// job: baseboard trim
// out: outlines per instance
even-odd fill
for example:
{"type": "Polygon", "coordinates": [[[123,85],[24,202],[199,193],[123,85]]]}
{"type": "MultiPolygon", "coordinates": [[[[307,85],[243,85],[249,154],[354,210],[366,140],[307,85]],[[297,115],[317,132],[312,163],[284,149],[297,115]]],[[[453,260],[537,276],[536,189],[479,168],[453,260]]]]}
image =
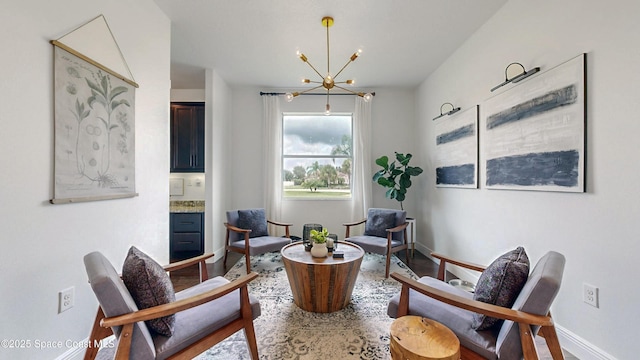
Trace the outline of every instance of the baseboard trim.
{"type": "MultiPolygon", "coordinates": [[[[74,347],[69,349],[65,352],[59,356],[54,359],[56,360],[77,360],[82,359],[85,351],[85,347],[74,347]]],[[[84,340],[88,342],[88,338],[84,340]]]]}
{"type": "MultiPolygon", "coordinates": [[[[580,360],[617,360],[616,358],[560,325],[556,324],[556,331],[562,347],[580,360]]],[[[477,281],[479,277],[475,272],[467,271],[462,268],[456,267],[454,274],[460,278],[466,280],[473,280],[477,281]]],[[[415,243],[415,248],[427,257],[439,265],[440,260],[433,257],[431,255],[432,250],[420,243],[415,243]]]]}
{"type": "MultiPolygon", "coordinates": [[[[85,352],[89,343],[89,338],[86,338],[81,341],[77,342],[76,346],[69,349],[64,353],[54,359],[55,360],[80,360],[84,358],[85,352]]],[[[115,341],[115,337],[116,336],[112,335],[100,341],[102,344],[106,344],[115,341]]]]}
{"type": "Polygon", "coordinates": [[[557,324],[556,325],[556,330],[558,337],[563,349],[565,349],[580,360],[617,360],[616,358],[565,328],[557,324]]]}

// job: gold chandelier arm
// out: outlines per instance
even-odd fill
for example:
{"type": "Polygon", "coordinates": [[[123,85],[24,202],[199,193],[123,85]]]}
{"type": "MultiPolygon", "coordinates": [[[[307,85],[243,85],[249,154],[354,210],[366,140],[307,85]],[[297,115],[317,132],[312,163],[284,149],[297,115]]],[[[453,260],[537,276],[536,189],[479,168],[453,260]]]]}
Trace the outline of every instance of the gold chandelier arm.
{"type": "Polygon", "coordinates": [[[304,62],[307,63],[320,77],[320,78],[324,79],[324,76],[319,73],[319,72],[308,60],[304,62]]]}
{"type": "Polygon", "coordinates": [[[341,86],[335,85],[333,86],[335,87],[345,91],[362,97],[364,94],[360,92],[356,92],[347,88],[341,86]]]}
{"type": "Polygon", "coordinates": [[[320,85],[315,87],[299,92],[298,95],[306,93],[317,89],[322,87],[324,86],[320,85]]]}
{"type": "Polygon", "coordinates": [[[334,77],[334,79],[337,78],[340,73],[351,63],[359,56],[357,52],[353,54],[347,62],[334,77]]]}

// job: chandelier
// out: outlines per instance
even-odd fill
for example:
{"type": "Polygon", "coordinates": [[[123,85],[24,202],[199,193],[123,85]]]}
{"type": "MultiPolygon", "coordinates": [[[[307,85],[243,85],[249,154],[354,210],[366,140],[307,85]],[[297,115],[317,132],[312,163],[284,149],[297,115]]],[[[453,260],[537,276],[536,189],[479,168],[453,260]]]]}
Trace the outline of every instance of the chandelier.
{"type": "Polygon", "coordinates": [[[301,81],[304,83],[321,84],[315,87],[299,92],[291,92],[285,94],[285,99],[289,102],[293,100],[293,98],[305,93],[321,88],[326,89],[326,101],[325,114],[329,114],[331,110],[329,100],[329,96],[332,89],[337,88],[352,94],[362,97],[366,103],[370,101],[373,95],[371,93],[355,92],[338,84],[343,84],[352,85],[356,82],[353,80],[348,80],[340,82],[336,81],[337,78],[348,65],[357,59],[361,52],[361,50],[356,51],[349,59],[345,65],[334,75],[331,74],[330,69],[329,51],[330,47],[329,38],[329,27],[333,26],[334,20],[332,17],[326,16],[322,18],[322,25],[326,27],[327,51],[327,71],[326,75],[323,75],[310,63],[305,55],[299,51],[297,53],[298,57],[312,68],[322,81],[314,81],[305,78],[301,81]]]}

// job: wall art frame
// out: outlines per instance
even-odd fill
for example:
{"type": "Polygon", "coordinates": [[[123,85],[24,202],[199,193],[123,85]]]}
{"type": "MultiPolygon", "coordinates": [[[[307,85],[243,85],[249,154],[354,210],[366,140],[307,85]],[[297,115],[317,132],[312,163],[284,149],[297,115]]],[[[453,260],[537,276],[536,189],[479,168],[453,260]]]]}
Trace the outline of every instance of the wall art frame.
{"type": "Polygon", "coordinates": [[[478,119],[479,113],[478,104],[470,108],[445,117],[441,117],[435,120],[435,142],[436,148],[435,157],[436,187],[467,188],[478,189],[478,119]]]}
{"type": "Polygon", "coordinates": [[[482,131],[481,156],[484,168],[484,181],[487,189],[498,189],[573,192],[585,192],[586,120],[586,54],[582,54],[486,100],[481,106],[481,126],[482,131]]]}
{"type": "MultiPolygon", "coordinates": [[[[111,70],[107,67],[58,41],[53,39],[54,51],[54,195],[50,202],[56,204],[103,200],[133,197],[138,195],[135,191],[135,88],[139,86],[133,81],[111,70]]],[[[106,22],[102,16],[92,20],[92,24],[104,22],[106,27],[106,22]]]]}

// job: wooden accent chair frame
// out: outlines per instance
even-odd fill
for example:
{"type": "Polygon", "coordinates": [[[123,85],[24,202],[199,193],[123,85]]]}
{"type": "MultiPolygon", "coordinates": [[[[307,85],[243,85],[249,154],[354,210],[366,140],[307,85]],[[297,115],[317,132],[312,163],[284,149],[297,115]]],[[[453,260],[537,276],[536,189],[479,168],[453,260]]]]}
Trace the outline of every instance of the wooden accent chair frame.
{"type": "Polygon", "coordinates": [[[368,210],[367,218],[357,221],[343,224],[346,228],[345,241],[351,242],[363,248],[365,252],[380,254],[386,256],[385,278],[389,278],[391,254],[400,251],[405,250],[405,256],[407,264],[409,263],[407,230],[408,222],[406,222],[406,211],[387,209],[380,209],[372,208],[368,210]],[[375,235],[367,235],[367,228],[366,226],[364,235],[351,235],[351,227],[365,223],[377,221],[374,217],[380,214],[391,214],[395,214],[395,219],[389,227],[385,226],[381,232],[386,232],[386,236],[382,237],[375,235]]]}
{"type": "Polygon", "coordinates": [[[177,293],[175,302],[139,310],[129,292],[118,274],[106,258],[100,252],[93,252],[85,256],[84,260],[90,284],[100,304],[89,339],[89,343],[84,360],[95,359],[100,351],[99,358],[124,359],[191,359],[243,328],[245,334],[251,359],[258,360],[258,351],[253,324],[253,320],[260,315],[260,306],[257,300],[248,293],[247,284],[259,275],[253,272],[231,282],[221,277],[208,279],[205,261],[214,254],[207,254],[173,263],[164,267],[165,271],[172,271],[199,264],[201,283],[177,293]],[[176,314],[175,330],[171,338],[156,334],[150,331],[144,321],[165,316],[176,314]],[[100,341],[115,333],[115,346],[106,346],[100,341]],[[102,349],[97,348],[99,344],[103,345],[102,349]]]}
{"type": "MultiPolygon", "coordinates": [[[[239,214],[238,210],[226,211],[227,222],[223,223],[226,228],[225,251],[223,265],[226,269],[227,256],[229,251],[245,254],[246,260],[246,269],[247,273],[251,272],[250,256],[257,255],[269,252],[278,251],[291,242],[290,235],[290,228],[293,224],[289,223],[279,222],[267,219],[265,223],[283,227],[285,228],[285,237],[270,236],[270,235],[255,237],[251,237],[252,229],[244,229],[239,227],[239,214]]],[[[262,209],[250,209],[253,210],[264,210],[262,209]]]]}
{"type": "Polygon", "coordinates": [[[539,358],[534,340],[538,330],[545,339],[553,360],[564,359],[553,321],[549,309],[559,290],[565,263],[564,255],[551,251],[541,258],[531,272],[525,285],[519,294],[511,309],[473,300],[473,294],[453,287],[444,281],[446,262],[477,271],[484,271],[484,266],[453,259],[440,254],[432,253],[433,257],[440,259],[438,278],[424,277],[417,281],[395,273],[390,276],[402,284],[401,294],[394,297],[389,304],[388,313],[390,317],[394,318],[406,315],[418,315],[438,321],[451,329],[460,338],[461,348],[461,359],[471,359],[530,360],[539,358]],[[471,319],[474,312],[505,320],[498,329],[477,331],[470,327],[471,319]]]}

